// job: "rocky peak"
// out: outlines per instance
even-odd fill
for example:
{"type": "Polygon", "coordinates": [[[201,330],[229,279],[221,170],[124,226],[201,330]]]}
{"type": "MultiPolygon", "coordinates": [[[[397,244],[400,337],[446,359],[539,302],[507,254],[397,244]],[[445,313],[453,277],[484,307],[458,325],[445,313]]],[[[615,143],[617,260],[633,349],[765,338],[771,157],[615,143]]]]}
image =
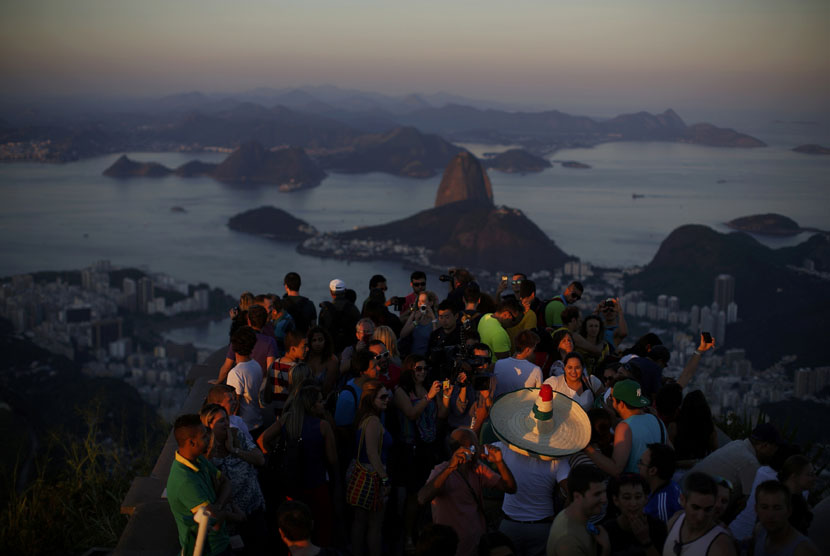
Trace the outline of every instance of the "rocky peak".
{"type": "Polygon", "coordinates": [[[492,187],[488,175],[476,157],[468,152],[461,152],[448,165],[445,170],[437,192],[435,207],[459,201],[470,200],[482,201],[492,205],[493,201],[492,187]]]}

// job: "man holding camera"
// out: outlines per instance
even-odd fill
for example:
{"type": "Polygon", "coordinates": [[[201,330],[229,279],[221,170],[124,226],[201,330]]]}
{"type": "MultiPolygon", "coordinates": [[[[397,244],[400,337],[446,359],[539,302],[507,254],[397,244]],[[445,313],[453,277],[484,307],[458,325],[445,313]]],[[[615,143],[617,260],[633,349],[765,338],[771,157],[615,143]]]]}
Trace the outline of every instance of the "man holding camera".
{"type": "Polygon", "coordinates": [[[431,333],[427,350],[427,358],[435,378],[441,380],[449,378],[454,356],[458,355],[459,347],[462,343],[461,337],[462,327],[458,323],[455,309],[450,301],[445,300],[438,305],[438,328],[431,333]]]}
{"type": "Polygon", "coordinates": [[[427,482],[418,494],[418,502],[423,505],[431,502],[433,522],[453,527],[459,537],[457,555],[476,555],[479,540],[486,531],[486,519],[482,502],[484,488],[494,488],[509,494],[515,493],[517,489],[515,478],[503,459],[501,450],[495,446],[489,445],[483,446],[478,443],[477,435],[468,429],[460,428],[451,432],[450,447],[453,453],[449,461],[440,464],[433,469],[427,482]],[[491,470],[482,460],[494,465],[498,473],[491,470]]]}
{"type": "Polygon", "coordinates": [[[410,285],[413,291],[404,297],[406,298],[393,297],[389,299],[390,304],[394,304],[399,313],[402,322],[405,322],[416,303],[419,293],[426,291],[426,274],[422,271],[415,271],[411,274],[410,281],[410,285]]]}
{"type": "Polygon", "coordinates": [[[619,300],[613,298],[609,298],[599,303],[595,312],[603,319],[603,323],[605,327],[605,338],[609,345],[612,354],[616,352],[616,349],[628,334],[627,326],[619,300]]]}
{"type": "Polygon", "coordinates": [[[464,427],[472,429],[477,435],[488,416],[493,403],[494,376],[492,371],[493,367],[490,348],[486,344],[480,343],[473,346],[471,359],[461,362],[460,370],[454,378],[450,393],[444,393],[445,398],[449,395],[449,424],[454,427],[464,427]]]}

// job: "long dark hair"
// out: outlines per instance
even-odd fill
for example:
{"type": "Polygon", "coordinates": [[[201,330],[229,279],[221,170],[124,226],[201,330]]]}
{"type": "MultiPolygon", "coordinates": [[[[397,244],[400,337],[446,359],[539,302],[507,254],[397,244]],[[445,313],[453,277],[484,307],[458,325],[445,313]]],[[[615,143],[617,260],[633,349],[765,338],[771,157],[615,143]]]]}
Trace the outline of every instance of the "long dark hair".
{"type": "Polygon", "coordinates": [[[700,459],[709,454],[709,439],[714,427],[711,410],[702,391],[696,390],[687,394],[683,400],[676,420],[677,424],[677,435],[674,444],[678,459],[700,459]]]}
{"type": "Polygon", "coordinates": [[[415,365],[421,361],[425,361],[424,357],[418,354],[411,354],[405,358],[402,364],[402,373],[399,382],[399,387],[406,393],[411,394],[415,392],[416,384],[414,372],[415,365]]]}
{"type": "Polygon", "coordinates": [[[562,356],[559,349],[559,345],[564,337],[567,336],[571,337],[572,345],[576,345],[574,343],[572,334],[565,328],[560,328],[554,332],[552,337],[553,347],[553,351],[554,361],[558,360],[562,360],[562,356]]]}
{"type": "Polygon", "coordinates": [[[313,353],[310,349],[312,339],[315,334],[322,334],[324,340],[324,344],[320,356],[323,362],[327,361],[332,357],[334,349],[332,336],[326,329],[319,326],[314,326],[309,331],[307,335],[309,350],[308,354],[309,356],[313,353]]]}
{"type": "Polygon", "coordinates": [[[605,340],[605,326],[601,318],[596,315],[592,314],[587,316],[583,321],[580,327],[580,335],[588,341],[587,322],[590,320],[596,320],[600,326],[595,344],[598,345],[602,344],[605,340]]]}

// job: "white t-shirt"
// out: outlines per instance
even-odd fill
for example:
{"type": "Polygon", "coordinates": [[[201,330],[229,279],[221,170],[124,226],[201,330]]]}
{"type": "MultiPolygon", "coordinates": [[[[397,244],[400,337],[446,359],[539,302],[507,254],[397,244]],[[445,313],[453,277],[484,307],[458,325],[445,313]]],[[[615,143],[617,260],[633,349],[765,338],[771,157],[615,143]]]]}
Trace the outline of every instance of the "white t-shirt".
{"type": "MultiPolygon", "coordinates": [[[[568,386],[564,375],[559,376],[552,376],[543,382],[550,385],[553,390],[561,393],[575,400],[586,412],[593,407],[594,400],[594,396],[590,388],[583,386],[583,390],[582,394],[578,394],[568,386]]],[[[591,386],[595,392],[602,387],[601,381],[593,375],[589,378],[591,386]]]]}
{"type": "Polygon", "coordinates": [[[765,481],[777,479],[777,473],[771,466],[761,466],[757,470],[749,496],[745,507],[728,526],[736,540],[742,540],[751,537],[756,523],[755,501],[755,491],[758,485],[765,481]]]}
{"type": "Polygon", "coordinates": [[[227,384],[235,389],[240,401],[239,415],[250,429],[255,429],[263,423],[258,403],[258,395],[260,386],[263,379],[261,365],[255,360],[251,360],[239,363],[230,370],[227,379],[227,384]]]}
{"type": "Polygon", "coordinates": [[[523,388],[537,388],[541,386],[542,382],[542,373],[540,367],[529,361],[511,357],[499,360],[495,363],[494,370],[496,381],[494,397],[523,388]]]}
{"type": "Polygon", "coordinates": [[[515,520],[522,521],[536,521],[554,516],[554,494],[556,485],[567,478],[570,471],[567,459],[544,461],[538,458],[523,455],[511,450],[509,446],[501,441],[492,444],[501,449],[505,463],[512,473],[517,483],[517,492],[513,494],[505,494],[502,509],[506,515],[515,520]]]}

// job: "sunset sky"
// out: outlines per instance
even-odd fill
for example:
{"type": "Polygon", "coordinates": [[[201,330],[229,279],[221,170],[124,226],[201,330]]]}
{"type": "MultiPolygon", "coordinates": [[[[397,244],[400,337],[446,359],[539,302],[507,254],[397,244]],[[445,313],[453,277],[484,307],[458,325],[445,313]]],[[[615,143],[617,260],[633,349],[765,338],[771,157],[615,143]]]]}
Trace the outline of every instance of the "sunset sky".
{"type": "Polygon", "coordinates": [[[0,94],[52,94],[75,93],[154,95],[188,91],[231,92],[264,86],[277,88],[326,84],[397,94],[444,91],[476,98],[593,113],[617,113],[624,110],[701,109],[783,110],[794,106],[806,112],[826,113],[830,96],[830,0],[702,0],[679,2],[665,0],[519,1],[388,1],[366,2],[321,1],[107,0],[6,0],[0,22],[0,94]]]}

